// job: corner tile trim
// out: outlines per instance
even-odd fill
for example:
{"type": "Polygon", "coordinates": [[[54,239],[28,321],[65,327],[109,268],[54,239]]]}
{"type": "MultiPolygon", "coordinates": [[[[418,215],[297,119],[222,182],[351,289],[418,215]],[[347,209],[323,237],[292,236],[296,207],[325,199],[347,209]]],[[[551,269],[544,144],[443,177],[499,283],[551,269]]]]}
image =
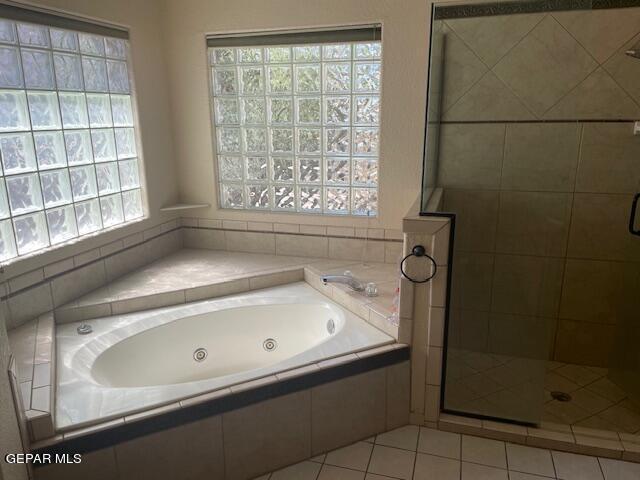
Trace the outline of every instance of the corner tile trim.
{"type": "Polygon", "coordinates": [[[397,344],[394,348],[376,355],[360,356],[353,361],[322,369],[300,376],[286,379],[258,386],[252,389],[238,391],[197,404],[184,407],[155,416],[145,418],[132,423],[124,423],[116,422],[113,428],[96,431],[83,436],[75,436],[56,443],[34,448],[33,453],[42,454],[62,454],[87,453],[116,445],[116,444],[176,427],[186,423],[190,423],[271,399],[364,373],[407,361],[410,357],[409,346],[397,344]]]}

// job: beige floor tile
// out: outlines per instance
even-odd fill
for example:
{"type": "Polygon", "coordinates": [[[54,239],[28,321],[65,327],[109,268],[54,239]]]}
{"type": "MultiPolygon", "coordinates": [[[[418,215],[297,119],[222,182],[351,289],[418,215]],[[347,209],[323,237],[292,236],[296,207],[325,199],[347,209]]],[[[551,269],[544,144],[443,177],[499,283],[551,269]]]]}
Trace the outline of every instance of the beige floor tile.
{"type": "Polygon", "coordinates": [[[592,414],[599,412],[611,406],[613,403],[609,400],[585,388],[582,388],[571,393],[572,400],[570,401],[592,414]]]}
{"type": "Polygon", "coordinates": [[[500,468],[507,468],[505,446],[504,442],[477,437],[462,435],[462,460],[500,468]]]}
{"type": "Polygon", "coordinates": [[[522,472],[509,471],[509,480],[547,480],[553,477],[546,477],[533,474],[522,473],[522,472]]]}
{"type": "Polygon", "coordinates": [[[544,412],[552,415],[559,419],[562,422],[568,424],[573,424],[590,416],[590,412],[571,402],[562,402],[555,400],[549,402],[544,405],[544,412]]]}
{"type": "Polygon", "coordinates": [[[413,474],[413,470],[416,453],[400,449],[376,445],[373,451],[368,471],[372,473],[375,473],[405,480],[410,480],[413,474]]]}
{"type": "Polygon", "coordinates": [[[567,364],[554,371],[579,385],[584,386],[597,380],[603,376],[582,365],[567,364]]]}
{"type": "Polygon", "coordinates": [[[304,461],[285,468],[272,473],[270,480],[316,480],[316,479],[321,468],[320,464],[308,461],[304,461]]]}
{"type": "Polygon", "coordinates": [[[603,478],[597,458],[588,456],[574,454],[570,453],[553,451],[552,454],[555,467],[558,478],[562,480],[603,480],[603,478]]]}
{"type": "Polygon", "coordinates": [[[548,450],[519,445],[513,444],[507,444],[506,446],[508,463],[509,469],[530,474],[535,474],[543,476],[554,477],[555,473],[554,467],[551,455],[548,450]]]}
{"type": "Polygon", "coordinates": [[[322,454],[313,457],[309,459],[310,461],[318,463],[324,463],[324,462],[326,458],[326,454],[322,454]]]}
{"type": "Polygon", "coordinates": [[[413,480],[430,480],[434,479],[441,480],[459,480],[460,476],[460,461],[452,459],[418,453],[416,458],[414,474],[413,480]]]}
{"type": "Polygon", "coordinates": [[[640,464],[620,461],[616,460],[600,458],[599,461],[606,480],[637,480],[640,476],[640,464]]]}
{"type": "Polygon", "coordinates": [[[377,444],[394,447],[412,451],[416,451],[419,432],[419,427],[414,425],[408,425],[377,435],[375,443],[377,444]]]}
{"type": "Polygon", "coordinates": [[[329,465],[323,465],[317,480],[363,480],[365,476],[365,472],[358,471],[329,465]]]}
{"type": "Polygon", "coordinates": [[[580,387],[579,385],[565,377],[560,375],[555,372],[548,372],[545,376],[545,389],[551,391],[560,391],[569,393],[579,389],[580,387]]]}
{"type": "Polygon", "coordinates": [[[606,429],[592,428],[579,425],[573,425],[572,428],[574,435],[588,436],[613,440],[618,440],[619,438],[618,434],[615,428],[611,429],[606,429]]]}
{"type": "Polygon", "coordinates": [[[634,433],[640,430],[640,415],[620,405],[615,405],[599,413],[598,416],[618,426],[620,430],[630,433],[634,433]]]}
{"type": "Polygon", "coordinates": [[[420,428],[420,433],[418,445],[418,451],[424,453],[456,459],[460,459],[461,438],[460,434],[425,428],[420,428]]]}
{"type": "Polygon", "coordinates": [[[472,463],[462,462],[462,467],[461,480],[508,480],[508,474],[507,470],[497,468],[483,465],[480,465],[472,463]]]}
{"type": "Polygon", "coordinates": [[[326,464],[348,468],[356,470],[366,471],[373,447],[372,444],[365,442],[360,442],[329,452],[326,456],[324,463],[326,464]]]}
{"type": "Polygon", "coordinates": [[[389,477],[384,476],[370,473],[367,473],[365,479],[366,480],[389,480],[389,477]]]}
{"type": "Polygon", "coordinates": [[[616,385],[607,378],[602,378],[590,384],[586,388],[613,402],[618,402],[622,400],[626,397],[626,393],[622,390],[616,385]]]}

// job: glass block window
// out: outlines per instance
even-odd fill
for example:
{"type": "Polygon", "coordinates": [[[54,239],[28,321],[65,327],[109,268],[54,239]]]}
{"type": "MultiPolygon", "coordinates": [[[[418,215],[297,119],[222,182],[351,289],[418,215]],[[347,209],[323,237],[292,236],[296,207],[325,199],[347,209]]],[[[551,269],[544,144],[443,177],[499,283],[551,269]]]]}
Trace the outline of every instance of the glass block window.
{"type": "Polygon", "coordinates": [[[221,208],[227,208],[327,214],[376,216],[378,208],[378,177],[381,65],[382,50],[380,41],[245,47],[210,47],[209,54],[215,139],[217,147],[217,167],[221,208]]]}
{"type": "Polygon", "coordinates": [[[142,217],[143,211],[137,150],[128,59],[128,44],[126,40],[34,24],[22,23],[0,18],[0,261],[30,253],[142,217]]]}

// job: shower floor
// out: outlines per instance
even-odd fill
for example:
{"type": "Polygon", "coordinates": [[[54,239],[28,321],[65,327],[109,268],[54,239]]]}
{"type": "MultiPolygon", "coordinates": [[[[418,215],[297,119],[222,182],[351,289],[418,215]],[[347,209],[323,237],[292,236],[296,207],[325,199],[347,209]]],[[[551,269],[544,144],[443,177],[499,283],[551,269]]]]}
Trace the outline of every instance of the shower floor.
{"type": "Polygon", "coordinates": [[[547,371],[545,377],[545,395],[546,401],[544,408],[543,421],[569,424],[589,428],[635,433],[640,432],[640,407],[629,399],[625,392],[607,378],[608,369],[549,361],[547,365],[547,371]],[[568,393],[572,398],[568,401],[560,401],[553,399],[551,395],[552,390],[568,393]]]}
{"type": "MultiPolygon", "coordinates": [[[[518,418],[533,396],[539,395],[542,363],[535,360],[450,348],[447,356],[446,409],[481,414],[512,411],[513,418],[518,418]]],[[[640,406],[632,402],[623,390],[607,378],[608,369],[551,361],[545,363],[544,398],[542,421],[582,427],[631,433],[640,433],[640,406]],[[551,392],[567,393],[570,398],[566,401],[555,400],[551,392]]]]}

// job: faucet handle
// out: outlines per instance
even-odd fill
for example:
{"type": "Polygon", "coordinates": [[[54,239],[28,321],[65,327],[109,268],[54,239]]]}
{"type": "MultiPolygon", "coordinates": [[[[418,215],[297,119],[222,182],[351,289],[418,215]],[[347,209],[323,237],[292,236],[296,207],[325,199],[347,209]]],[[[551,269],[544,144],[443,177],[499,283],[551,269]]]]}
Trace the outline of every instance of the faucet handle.
{"type": "Polygon", "coordinates": [[[353,277],[353,275],[351,271],[349,270],[345,270],[343,273],[344,276],[353,277]]]}
{"type": "Polygon", "coordinates": [[[372,282],[366,284],[365,288],[365,292],[366,296],[370,297],[374,297],[378,295],[378,289],[376,284],[372,282]]]}

